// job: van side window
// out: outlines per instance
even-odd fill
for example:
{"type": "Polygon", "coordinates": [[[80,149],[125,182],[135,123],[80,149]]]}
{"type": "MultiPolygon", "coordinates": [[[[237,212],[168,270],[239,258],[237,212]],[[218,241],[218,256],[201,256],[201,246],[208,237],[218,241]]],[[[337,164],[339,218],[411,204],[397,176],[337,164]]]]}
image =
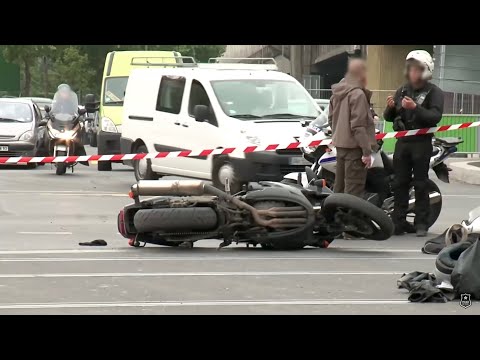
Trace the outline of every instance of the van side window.
{"type": "Polygon", "coordinates": [[[208,120],[211,125],[218,126],[214,112],[210,101],[207,93],[203,86],[200,82],[196,80],[192,80],[188,110],[190,116],[194,116],[194,109],[196,105],[204,105],[210,108],[210,117],[208,120]]]}
{"type": "Polygon", "coordinates": [[[163,76],[161,80],[159,91],[157,99],[156,110],[159,111],[166,112],[174,114],[178,114],[180,113],[183,96],[185,85],[185,77],[176,77],[163,76]]]}

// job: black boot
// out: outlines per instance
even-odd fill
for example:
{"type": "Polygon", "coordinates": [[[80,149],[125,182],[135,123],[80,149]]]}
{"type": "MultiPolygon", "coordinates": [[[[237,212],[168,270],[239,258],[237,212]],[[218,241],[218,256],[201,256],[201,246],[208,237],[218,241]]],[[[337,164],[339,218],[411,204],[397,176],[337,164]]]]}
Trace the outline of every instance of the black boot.
{"type": "Polygon", "coordinates": [[[416,230],[414,226],[408,222],[406,221],[401,221],[403,222],[395,223],[395,227],[394,234],[397,235],[402,235],[405,233],[410,233],[408,234],[416,233],[416,230]]]}
{"type": "Polygon", "coordinates": [[[423,237],[427,236],[428,231],[426,226],[421,225],[417,225],[416,228],[416,236],[419,237],[423,237]]]}

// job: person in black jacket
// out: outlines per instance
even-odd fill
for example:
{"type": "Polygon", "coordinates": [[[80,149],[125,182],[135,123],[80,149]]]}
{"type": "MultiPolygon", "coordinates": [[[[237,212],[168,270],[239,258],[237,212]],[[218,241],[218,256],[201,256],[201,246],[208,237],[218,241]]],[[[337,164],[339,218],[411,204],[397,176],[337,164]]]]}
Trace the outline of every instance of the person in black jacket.
{"type": "MultiPolygon", "coordinates": [[[[395,178],[394,189],[394,210],[392,218],[395,225],[395,234],[414,233],[418,236],[426,236],[428,229],[428,220],[430,207],[428,190],[425,183],[428,178],[429,164],[432,152],[432,134],[421,135],[399,138],[395,146],[394,159],[395,178]],[[412,183],[412,174],[415,193],[415,221],[413,226],[406,221],[409,197],[409,189],[412,183]]],[[[441,89],[428,81],[432,78],[433,68],[433,60],[430,54],[423,50],[418,50],[408,53],[406,60],[406,75],[408,82],[397,90],[394,96],[387,97],[387,106],[384,113],[385,120],[393,122],[394,131],[399,131],[435,127],[441,119],[443,113],[444,95],[441,89]]]]}

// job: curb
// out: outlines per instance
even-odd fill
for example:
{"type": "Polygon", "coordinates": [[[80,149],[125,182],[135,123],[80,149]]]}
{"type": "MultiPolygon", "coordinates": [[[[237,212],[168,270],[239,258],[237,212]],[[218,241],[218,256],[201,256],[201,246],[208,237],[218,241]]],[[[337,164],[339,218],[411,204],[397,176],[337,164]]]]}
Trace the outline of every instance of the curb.
{"type": "Polygon", "coordinates": [[[479,162],[472,159],[467,161],[449,162],[448,166],[453,170],[450,173],[450,177],[455,180],[474,185],[480,185],[480,167],[468,165],[473,162],[479,162]]]}

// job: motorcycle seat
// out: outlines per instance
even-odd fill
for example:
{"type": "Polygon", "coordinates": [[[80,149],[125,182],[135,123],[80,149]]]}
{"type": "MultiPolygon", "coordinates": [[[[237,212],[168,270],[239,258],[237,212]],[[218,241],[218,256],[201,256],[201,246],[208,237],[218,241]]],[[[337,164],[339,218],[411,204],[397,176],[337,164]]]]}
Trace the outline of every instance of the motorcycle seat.
{"type": "Polygon", "coordinates": [[[435,142],[442,145],[447,146],[454,146],[464,142],[464,141],[462,138],[458,137],[448,137],[444,138],[435,138],[435,142]]]}

